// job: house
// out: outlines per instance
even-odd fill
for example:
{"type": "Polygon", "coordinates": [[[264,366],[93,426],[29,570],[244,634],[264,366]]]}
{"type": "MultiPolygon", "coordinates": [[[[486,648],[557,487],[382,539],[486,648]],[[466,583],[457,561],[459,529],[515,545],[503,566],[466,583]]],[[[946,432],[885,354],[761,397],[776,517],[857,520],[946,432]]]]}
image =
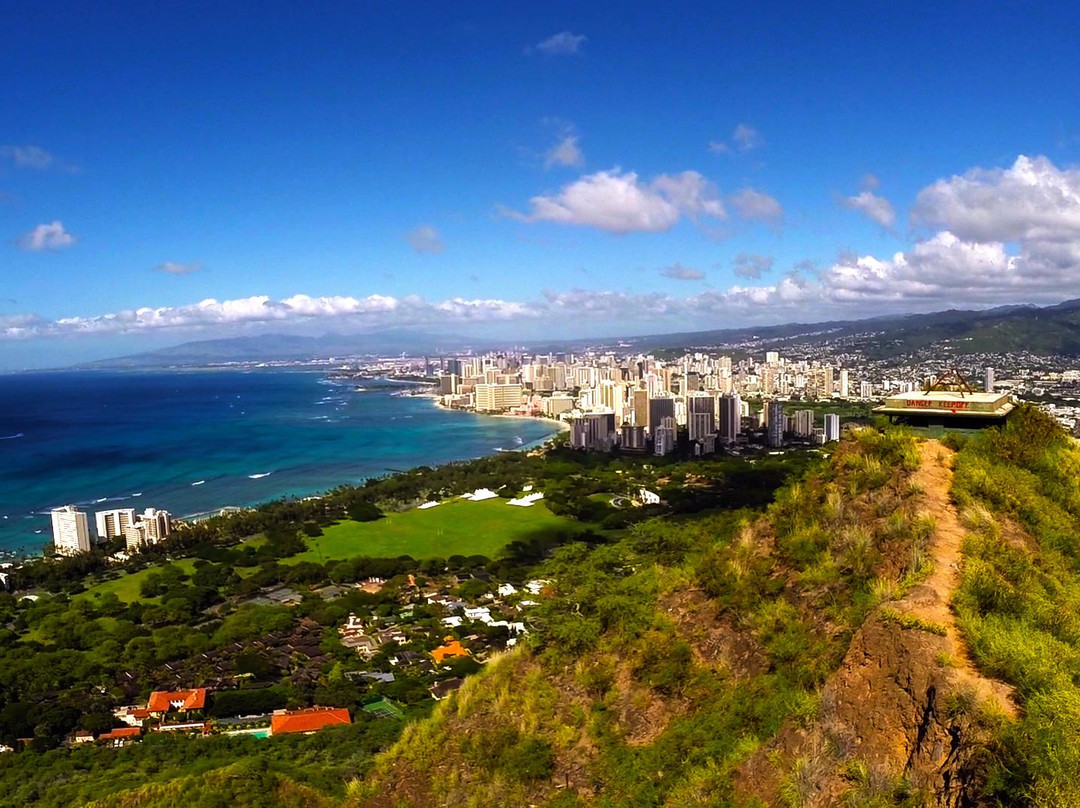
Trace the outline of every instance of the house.
{"type": "Polygon", "coordinates": [[[530,594],[535,596],[541,593],[545,586],[550,585],[551,581],[546,579],[536,579],[528,582],[525,586],[526,589],[530,594]]]}
{"type": "Polygon", "coordinates": [[[660,504],[661,500],[659,495],[644,488],[639,488],[639,500],[642,505],[651,505],[660,504]]]}
{"type": "Polygon", "coordinates": [[[144,708],[140,708],[132,706],[121,706],[112,712],[117,719],[130,726],[137,727],[142,725],[142,723],[152,717],[151,710],[144,708]]]}
{"type": "Polygon", "coordinates": [[[431,655],[436,665],[441,665],[447,659],[466,657],[470,656],[470,652],[461,645],[460,641],[450,636],[444,638],[444,645],[432,650],[431,655]]]}
{"type": "Polygon", "coordinates": [[[14,752],[13,747],[4,744],[0,744],[0,754],[10,752],[14,752]]]}
{"type": "Polygon", "coordinates": [[[470,608],[468,607],[464,609],[464,617],[471,621],[477,621],[485,623],[490,623],[492,618],[488,607],[478,607],[470,608]]]}
{"type": "Polygon", "coordinates": [[[401,651],[389,659],[390,664],[394,666],[409,666],[422,663],[427,661],[423,654],[413,651],[401,651]]]}
{"type": "Polygon", "coordinates": [[[456,628],[461,626],[463,622],[463,618],[461,616],[453,615],[448,617],[442,618],[440,622],[445,626],[451,628],[456,628]]]}
{"type": "Polygon", "coordinates": [[[275,735],[295,733],[310,734],[329,726],[352,724],[348,709],[343,708],[321,707],[316,706],[311,708],[298,710],[289,710],[283,709],[274,711],[271,718],[271,735],[275,735]]]}
{"type": "Polygon", "coordinates": [[[517,593],[517,589],[512,584],[504,583],[499,586],[497,592],[500,597],[506,597],[514,595],[517,593]]]}
{"type": "Polygon", "coordinates": [[[203,688],[175,691],[155,691],[151,693],[146,709],[155,717],[163,716],[172,710],[183,712],[201,710],[205,709],[207,691],[203,688]]]}
{"type": "Polygon", "coordinates": [[[92,732],[84,731],[77,731],[71,737],[71,743],[76,744],[90,743],[95,740],[92,732]]]}
{"type": "Polygon", "coordinates": [[[459,689],[464,683],[464,679],[460,678],[452,678],[437,683],[433,685],[429,689],[433,698],[437,700],[442,700],[446,698],[453,692],[459,689]]]}
{"type": "Polygon", "coordinates": [[[122,747],[134,742],[138,741],[142,733],[141,727],[124,727],[111,730],[109,733],[102,734],[97,738],[98,742],[102,743],[115,748],[122,747]]]}

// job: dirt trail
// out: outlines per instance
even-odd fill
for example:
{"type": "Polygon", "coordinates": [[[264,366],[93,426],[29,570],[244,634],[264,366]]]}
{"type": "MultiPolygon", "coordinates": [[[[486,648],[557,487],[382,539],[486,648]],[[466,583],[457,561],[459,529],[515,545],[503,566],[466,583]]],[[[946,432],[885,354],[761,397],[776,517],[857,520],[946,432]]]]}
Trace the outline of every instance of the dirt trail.
{"type": "Polygon", "coordinates": [[[950,494],[954,453],[938,441],[929,439],[920,445],[921,463],[912,480],[922,487],[925,509],[936,519],[936,527],[927,550],[934,563],[933,572],[926,581],[915,587],[902,599],[895,604],[897,610],[946,627],[949,652],[953,665],[950,678],[958,685],[973,689],[981,701],[985,699],[992,700],[1009,716],[1017,715],[1012,688],[1003,683],[984,677],[975,669],[950,607],[950,603],[960,581],[960,566],[965,532],[950,494]]]}

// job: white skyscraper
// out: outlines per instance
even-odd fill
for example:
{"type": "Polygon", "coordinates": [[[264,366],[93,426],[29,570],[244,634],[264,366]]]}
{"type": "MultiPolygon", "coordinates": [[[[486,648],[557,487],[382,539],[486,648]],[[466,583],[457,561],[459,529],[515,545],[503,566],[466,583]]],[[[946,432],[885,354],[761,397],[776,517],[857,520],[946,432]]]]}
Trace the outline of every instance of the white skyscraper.
{"type": "Polygon", "coordinates": [[[52,509],[51,514],[53,537],[54,545],[57,553],[63,555],[73,555],[90,551],[91,545],[88,524],[87,513],[79,511],[75,505],[69,505],[52,509]]]}
{"type": "Polygon", "coordinates": [[[148,508],[140,516],[140,521],[145,527],[147,542],[156,543],[171,535],[171,514],[167,511],[148,508]]]}
{"type": "Polygon", "coordinates": [[[814,423],[814,410],[800,410],[795,412],[794,421],[794,431],[796,435],[807,437],[813,435],[814,423]]]}
{"type": "Polygon", "coordinates": [[[96,531],[99,540],[104,541],[124,535],[124,530],[134,522],[134,508],[101,511],[95,512],[96,531]]]}
{"type": "Polygon", "coordinates": [[[849,373],[847,369],[841,369],[839,376],[839,396],[846,399],[849,395],[849,373]]]}
{"type": "Polygon", "coordinates": [[[824,416],[824,434],[826,443],[840,440],[840,422],[839,415],[834,413],[829,413],[824,416]]]}
{"type": "Polygon", "coordinates": [[[991,366],[985,369],[984,386],[984,391],[988,393],[994,392],[994,385],[995,383],[994,370],[991,366]]]}

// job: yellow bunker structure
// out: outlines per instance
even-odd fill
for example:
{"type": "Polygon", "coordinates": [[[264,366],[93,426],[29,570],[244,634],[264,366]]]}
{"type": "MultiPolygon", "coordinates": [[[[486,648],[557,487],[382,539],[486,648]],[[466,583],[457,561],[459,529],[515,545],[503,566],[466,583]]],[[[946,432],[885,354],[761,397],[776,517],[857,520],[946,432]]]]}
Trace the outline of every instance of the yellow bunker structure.
{"type": "Polygon", "coordinates": [[[881,406],[874,408],[874,412],[887,416],[892,422],[917,427],[968,429],[978,429],[1002,424],[1016,406],[1010,394],[959,391],[953,390],[931,390],[905,393],[889,396],[881,406]]]}

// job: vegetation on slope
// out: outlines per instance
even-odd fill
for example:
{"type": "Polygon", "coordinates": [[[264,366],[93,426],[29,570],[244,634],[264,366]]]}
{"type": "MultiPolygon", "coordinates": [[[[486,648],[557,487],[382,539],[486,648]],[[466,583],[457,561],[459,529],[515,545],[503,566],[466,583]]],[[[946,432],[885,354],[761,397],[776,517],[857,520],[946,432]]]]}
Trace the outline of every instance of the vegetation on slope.
{"type": "Polygon", "coordinates": [[[954,492],[971,533],[966,546],[962,583],[956,602],[958,617],[977,663],[987,672],[1015,686],[1024,712],[1017,723],[1002,725],[990,790],[1001,805],[1080,806],[1080,447],[1039,410],[1024,408],[1000,431],[986,431],[965,444],[958,456],[954,492]]]}
{"type": "Polygon", "coordinates": [[[917,511],[918,491],[907,478],[919,459],[915,438],[901,432],[865,430],[780,493],[763,517],[750,510],[726,510],[682,520],[656,520],[636,525],[618,542],[597,547],[573,544],[560,549],[542,572],[553,581],[533,645],[492,665],[428,719],[408,727],[391,752],[380,759],[374,775],[349,787],[351,804],[367,806],[479,805],[693,806],[735,804],[737,768],[786,724],[811,722],[820,710],[819,689],[843,658],[852,635],[879,601],[916,582],[927,571],[923,548],[929,527],[917,511]]]}

